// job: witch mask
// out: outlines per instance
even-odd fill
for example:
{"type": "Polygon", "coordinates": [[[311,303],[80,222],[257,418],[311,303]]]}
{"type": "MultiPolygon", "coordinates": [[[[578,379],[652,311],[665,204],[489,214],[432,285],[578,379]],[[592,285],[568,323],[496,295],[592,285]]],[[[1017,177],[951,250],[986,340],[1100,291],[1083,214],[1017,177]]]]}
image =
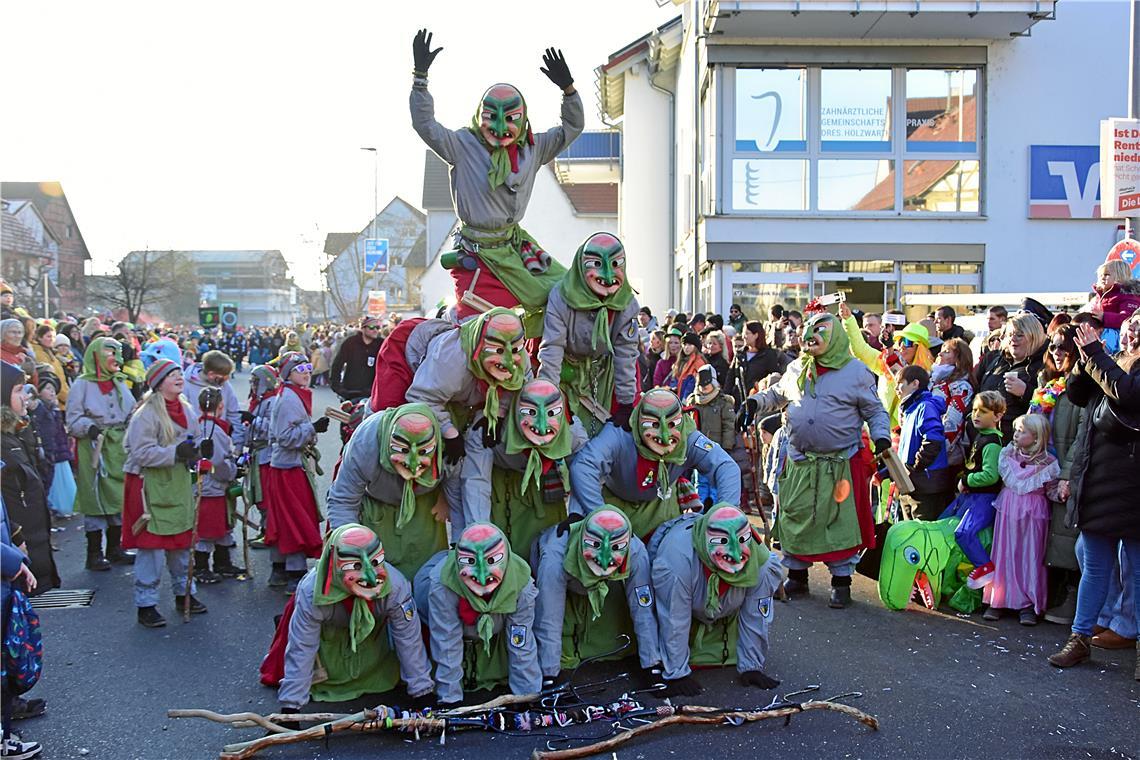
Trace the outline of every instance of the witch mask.
{"type": "Polygon", "coordinates": [[[506,382],[523,373],[528,359],[524,344],[524,329],[521,321],[517,315],[512,313],[500,313],[490,317],[487,321],[477,349],[477,359],[488,376],[497,382],[506,382]]]}
{"type": "Polygon", "coordinates": [[[751,543],[754,537],[752,527],[744,513],[735,507],[723,506],[716,509],[709,517],[706,536],[708,553],[715,565],[724,572],[733,575],[740,572],[746,565],[751,555],[751,543]]]}
{"type": "Polygon", "coordinates": [[[629,552],[631,529],[628,519],[622,514],[612,509],[599,509],[587,515],[581,536],[581,551],[587,566],[594,575],[604,577],[612,575],[625,565],[629,552]]]}
{"type": "Polygon", "coordinates": [[[639,412],[639,421],[637,433],[645,444],[654,454],[663,457],[673,452],[680,443],[682,434],[683,410],[678,397],[667,389],[652,389],[644,394],[638,406],[639,412]]]}
{"type": "Polygon", "coordinates": [[[499,586],[503,580],[510,554],[505,536],[499,528],[489,523],[473,523],[464,530],[456,543],[456,556],[461,582],[473,593],[482,598],[488,598],[499,586]]]}
{"type": "Polygon", "coordinates": [[[481,101],[479,120],[479,132],[486,144],[494,149],[518,143],[527,130],[527,121],[526,104],[519,90],[512,85],[500,83],[492,86],[484,94],[481,101]]]}
{"type": "Polygon", "coordinates": [[[565,421],[564,414],[565,404],[560,388],[545,380],[533,380],[520,388],[517,406],[517,423],[526,440],[534,446],[542,446],[554,440],[565,421]]]}
{"type": "Polygon", "coordinates": [[[439,444],[437,438],[436,427],[427,416],[418,413],[402,414],[394,421],[390,436],[390,460],[397,474],[405,480],[414,480],[420,477],[432,466],[433,458],[439,444]]]}
{"type": "Polygon", "coordinates": [[[379,537],[370,529],[359,524],[340,533],[332,548],[333,553],[330,573],[335,573],[340,583],[349,594],[368,600],[376,599],[383,595],[388,579],[385,561],[385,552],[379,537]]]}
{"type": "Polygon", "coordinates": [[[605,298],[619,292],[626,279],[625,266],[626,258],[624,248],[620,240],[608,233],[595,233],[584,244],[581,263],[584,279],[590,290],[600,298],[605,298]]]}
{"type": "Polygon", "coordinates": [[[811,318],[805,323],[802,341],[803,350],[811,356],[819,357],[825,352],[832,339],[832,330],[836,328],[834,319],[825,313],[811,318]]]}

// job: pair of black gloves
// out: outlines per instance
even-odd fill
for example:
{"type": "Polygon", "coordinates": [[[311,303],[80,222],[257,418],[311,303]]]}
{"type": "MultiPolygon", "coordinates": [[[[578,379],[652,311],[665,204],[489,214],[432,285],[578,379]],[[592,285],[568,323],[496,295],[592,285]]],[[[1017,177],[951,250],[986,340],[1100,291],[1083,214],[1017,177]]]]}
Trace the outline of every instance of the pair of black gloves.
{"type": "MultiPolygon", "coordinates": [[[[574,81],[562,52],[554,48],[547,48],[543,55],[543,67],[539,70],[563,91],[569,88],[574,81]]],[[[432,34],[425,29],[421,29],[416,34],[413,43],[413,49],[414,69],[416,73],[426,76],[436,56],[442,51],[442,47],[431,51],[432,34]]]]}
{"type": "MultiPolygon", "coordinates": [[[[486,417],[482,417],[473,424],[474,429],[479,430],[483,447],[488,449],[495,448],[502,440],[502,427],[504,423],[501,419],[492,431],[486,417]]],[[[446,463],[452,465],[458,464],[465,455],[465,445],[463,433],[453,438],[443,437],[443,443],[444,447],[443,456],[446,463]]]]}

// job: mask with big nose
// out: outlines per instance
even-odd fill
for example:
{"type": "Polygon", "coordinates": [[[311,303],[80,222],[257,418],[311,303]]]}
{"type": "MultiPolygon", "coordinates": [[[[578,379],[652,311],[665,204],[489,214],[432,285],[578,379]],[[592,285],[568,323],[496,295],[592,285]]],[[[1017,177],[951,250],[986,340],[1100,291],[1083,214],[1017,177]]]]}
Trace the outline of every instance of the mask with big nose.
{"type": "Polygon", "coordinates": [[[631,528],[628,519],[622,514],[612,509],[601,509],[588,514],[581,535],[581,551],[587,566],[594,575],[604,577],[612,575],[625,565],[629,551],[631,528]]]}
{"type": "Polygon", "coordinates": [[[667,456],[681,443],[681,429],[683,418],[683,410],[678,397],[669,390],[657,388],[645,393],[634,412],[636,429],[644,444],[657,456],[667,456]]]}
{"type": "Polygon", "coordinates": [[[456,558],[461,582],[476,595],[483,598],[490,596],[501,585],[510,555],[506,538],[499,528],[489,523],[474,523],[465,528],[456,543],[456,558]]]}

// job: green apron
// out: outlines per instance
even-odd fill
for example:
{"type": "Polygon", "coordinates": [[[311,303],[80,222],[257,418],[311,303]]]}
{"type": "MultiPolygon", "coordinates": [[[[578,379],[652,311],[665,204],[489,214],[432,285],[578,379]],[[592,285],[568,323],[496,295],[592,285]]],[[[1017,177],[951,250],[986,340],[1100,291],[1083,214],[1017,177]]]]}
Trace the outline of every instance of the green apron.
{"type": "Polygon", "coordinates": [[[694,618],[690,632],[690,666],[720,666],[735,665],[737,661],[738,625],[738,612],[706,624],[694,618]]]}
{"type": "Polygon", "coordinates": [[[480,690],[488,690],[509,683],[509,657],[507,649],[507,624],[504,617],[504,630],[492,636],[489,654],[485,652],[482,640],[477,635],[469,639],[465,634],[463,640],[463,674],[462,685],[464,693],[480,690]]]}
{"type": "Polygon", "coordinates": [[[435,553],[447,548],[446,524],[437,521],[431,511],[439,495],[439,488],[416,496],[416,507],[411,519],[401,528],[395,527],[399,511],[398,505],[381,503],[367,495],[363,497],[361,508],[361,523],[376,532],[384,547],[386,561],[394,566],[407,578],[413,578],[421,566],[435,553]]]}
{"type": "Polygon", "coordinates": [[[557,524],[567,517],[565,502],[547,503],[543,502],[541,490],[532,483],[524,492],[521,487],[523,473],[500,468],[493,468],[491,480],[491,506],[490,521],[501,529],[508,539],[513,552],[523,557],[529,557],[534,542],[542,531],[557,524]]]}
{"type": "Polygon", "coordinates": [[[528,242],[537,249],[541,247],[527,232],[516,224],[504,229],[500,237],[493,239],[465,236],[478,244],[477,257],[518,300],[524,311],[522,320],[527,338],[541,337],[546,304],[550,292],[566,273],[565,267],[551,256],[549,265],[545,272],[536,274],[528,270],[522,260],[520,250],[524,242],[528,242]]]}
{"type": "Polygon", "coordinates": [[[846,498],[838,504],[833,497],[836,483],[842,479],[851,480],[849,459],[840,454],[819,454],[805,451],[806,460],[796,461],[789,457],[779,478],[779,503],[773,535],[785,553],[802,556],[817,555],[859,546],[862,540],[854,498],[854,488],[848,488],[846,498]]]}
{"type": "Polygon", "coordinates": [[[77,441],[78,462],[76,476],[77,488],[73,510],[85,515],[94,516],[120,515],[122,511],[125,473],[123,469],[126,457],[123,441],[125,437],[125,428],[112,428],[105,429],[101,453],[102,462],[98,474],[94,468],[94,441],[82,439],[77,441]]]}
{"type": "Polygon", "coordinates": [[[630,617],[625,590],[619,581],[610,584],[601,614],[597,619],[591,619],[591,610],[588,595],[567,592],[562,639],[561,669],[570,669],[578,666],[582,660],[589,659],[612,651],[618,647],[618,637],[623,634],[630,637],[632,649],[625,649],[599,661],[620,659],[636,653],[637,640],[630,617]]]}
{"type": "Polygon", "coordinates": [[[310,686],[312,699],[326,702],[340,702],[355,699],[366,694],[379,694],[389,691],[397,686],[400,680],[399,660],[390,644],[387,624],[378,622],[354,653],[351,646],[349,628],[329,625],[322,626],[318,656],[327,678],[310,686]]]}
{"type": "Polygon", "coordinates": [[[143,468],[142,473],[145,502],[145,511],[150,514],[150,519],[144,527],[150,533],[157,536],[177,535],[192,529],[194,524],[195,491],[191,472],[179,463],[172,466],[155,468],[143,468]]]}
{"type": "Polygon", "coordinates": [[[260,469],[262,466],[255,461],[251,461],[245,477],[243,481],[243,497],[246,501],[248,505],[261,505],[263,498],[263,494],[260,469]]]}
{"type": "Polygon", "coordinates": [[[589,406],[582,404],[582,398],[592,398],[594,402],[608,413],[611,407],[614,390],[614,376],[613,355],[608,355],[594,359],[573,357],[566,355],[563,361],[560,378],[560,386],[565,394],[575,416],[582,421],[588,435],[591,439],[597,435],[605,424],[605,420],[599,420],[589,406]]]}
{"type": "MultiPolygon", "coordinates": [[[[680,515],[677,484],[673,484],[670,497],[663,500],[655,496],[652,500],[644,502],[630,502],[620,498],[603,485],[603,496],[606,504],[620,507],[628,517],[634,534],[646,542],[650,533],[663,523],[680,515]]],[[[783,495],[781,490],[781,500],[783,495]]]]}

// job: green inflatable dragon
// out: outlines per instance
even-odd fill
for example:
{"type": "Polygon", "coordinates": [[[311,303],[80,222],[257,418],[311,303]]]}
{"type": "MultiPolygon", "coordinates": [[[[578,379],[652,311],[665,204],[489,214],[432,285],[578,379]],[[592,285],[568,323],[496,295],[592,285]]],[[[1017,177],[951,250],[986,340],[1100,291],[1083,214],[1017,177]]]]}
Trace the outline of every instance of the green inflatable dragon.
{"type": "MultiPolygon", "coordinates": [[[[965,581],[973,566],[966,559],[954,538],[954,532],[961,518],[952,517],[936,521],[909,520],[897,523],[889,529],[884,542],[878,584],[880,598],[887,608],[898,610],[905,609],[916,587],[926,608],[935,609],[942,600],[946,600],[950,607],[965,613],[974,612],[982,606],[982,592],[967,588],[965,581]]],[[[988,550],[992,542],[992,528],[987,528],[978,537],[988,550]]]]}

